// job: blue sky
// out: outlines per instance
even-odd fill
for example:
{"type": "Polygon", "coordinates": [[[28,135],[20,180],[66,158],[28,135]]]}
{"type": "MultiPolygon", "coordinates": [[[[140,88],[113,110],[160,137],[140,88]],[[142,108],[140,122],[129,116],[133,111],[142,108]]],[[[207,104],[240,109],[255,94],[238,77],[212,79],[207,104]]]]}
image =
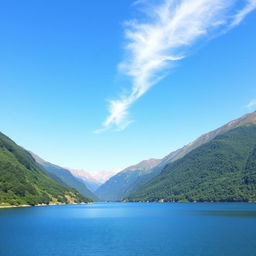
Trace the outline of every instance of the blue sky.
{"type": "Polygon", "coordinates": [[[19,1],[8,0],[0,2],[0,98],[1,131],[10,137],[19,144],[51,162],[66,167],[83,169],[91,171],[108,170],[125,167],[151,157],[160,158],[195,139],[202,134],[218,127],[229,121],[255,109],[245,107],[248,103],[256,98],[256,49],[256,12],[252,12],[245,17],[239,25],[212,39],[194,45],[185,58],[176,62],[173,68],[167,69],[168,75],[135,101],[128,108],[129,119],[134,122],[119,132],[116,123],[97,135],[94,131],[102,128],[102,124],[108,116],[108,100],[118,100],[123,93],[129,91],[131,86],[130,81],[118,69],[118,64],[126,58],[124,48],[126,44],[124,22],[131,19],[146,19],[138,10],[141,6],[133,5],[131,0],[57,1],[19,1]]]}

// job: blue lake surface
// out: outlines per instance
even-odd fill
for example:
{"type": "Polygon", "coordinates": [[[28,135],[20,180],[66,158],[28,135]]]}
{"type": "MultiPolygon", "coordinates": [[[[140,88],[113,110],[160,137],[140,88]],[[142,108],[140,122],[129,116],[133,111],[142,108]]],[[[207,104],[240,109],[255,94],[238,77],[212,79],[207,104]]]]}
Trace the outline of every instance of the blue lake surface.
{"type": "Polygon", "coordinates": [[[0,209],[0,256],[117,256],[221,256],[256,256],[256,204],[236,203],[96,203],[88,205],[73,205],[4,209],[0,209]]]}

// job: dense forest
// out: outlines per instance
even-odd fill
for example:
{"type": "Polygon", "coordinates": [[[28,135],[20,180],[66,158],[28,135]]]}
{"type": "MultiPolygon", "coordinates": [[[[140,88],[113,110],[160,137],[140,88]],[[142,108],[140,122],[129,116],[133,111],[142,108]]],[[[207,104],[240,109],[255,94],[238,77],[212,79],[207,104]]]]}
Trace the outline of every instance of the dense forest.
{"type": "Polygon", "coordinates": [[[76,190],[57,183],[42,170],[38,166],[32,156],[24,149],[16,144],[2,133],[0,133],[0,205],[27,205],[48,204],[53,203],[57,204],[66,203],[73,203],[90,202],[91,200],[79,194],[76,190]]]}
{"type": "Polygon", "coordinates": [[[180,159],[167,165],[160,174],[142,186],[128,197],[126,199],[130,201],[217,201],[251,201],[256,202],[256,124],[249,124],[234,129],[216,137],[209,142],[195,149],[180,159]]]}

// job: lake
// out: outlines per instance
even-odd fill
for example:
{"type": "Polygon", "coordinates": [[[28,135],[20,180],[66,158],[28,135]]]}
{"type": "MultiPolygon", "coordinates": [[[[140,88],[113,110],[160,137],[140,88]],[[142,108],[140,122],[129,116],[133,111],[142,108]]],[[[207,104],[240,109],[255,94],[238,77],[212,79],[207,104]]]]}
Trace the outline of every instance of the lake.
{"type": "Polygon", "coordinates": [[[4,209],[0,209],[0,256],[143,256],[222,256],[256,256],[256,204],[236,203],[96,203],[87,205],[71,205],[4,209]]]}

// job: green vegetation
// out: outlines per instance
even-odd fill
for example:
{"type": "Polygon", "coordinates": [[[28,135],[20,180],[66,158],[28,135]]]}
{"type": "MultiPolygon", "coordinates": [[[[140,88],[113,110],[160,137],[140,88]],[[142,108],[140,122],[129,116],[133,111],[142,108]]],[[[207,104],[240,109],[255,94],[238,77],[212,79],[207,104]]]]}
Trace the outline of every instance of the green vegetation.
{"type": "Polygon", "coordinates": [[[78,193],[75,189],[71,189],[65,186],[58,184],[38,167],[31,155],[25,150],[16,144],[2,133],[0,133],[0,205],[28,205],[47,204],[54,203],[58,204],[65,203],[76,203],[87,202],[92,201],[78,193]]]}
{"type": "Polygon", "coordinates": [[[256,125],[252,124],[239,127],[218,136],[209,142],[193,150],[182,158],[174,162],[167,165],[160,174],[142,186],[135,192],[130,195],[127,199],[131,201],[206,201],[251,201],[256,202],[256,125]]]}
{"type": "Polygon", "coordinates": [[[105,183],[99,187],[96,193],[101,199],[109,201],[119,201],[127,197],[131,194],[138,190],[138,188],[145,184],[149,181],[156,176],[161,173],[165,166],[183,157],[193,150],[211,141],[217,136],[236,128],[244,126],[250,124],[256,123],[256,112],[252,112],[230,122],[208,133],[202,135],[194,141],[177,150],[170,153],[161,160],[154,159],[148,160],[143,161],[137,165],[129,167],[117,174],[111,178],[105,183]],[[149,163],[142,168],[141,163],[149,163]]]}

